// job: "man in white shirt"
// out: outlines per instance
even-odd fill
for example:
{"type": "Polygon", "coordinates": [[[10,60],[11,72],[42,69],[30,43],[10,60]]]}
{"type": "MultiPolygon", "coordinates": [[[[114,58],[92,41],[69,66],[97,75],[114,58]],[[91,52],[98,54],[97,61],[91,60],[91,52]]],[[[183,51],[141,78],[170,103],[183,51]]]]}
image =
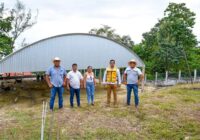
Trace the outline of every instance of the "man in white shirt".
{"type": "Polygon", "coordinates": [[[83,77],[81,73],[77,70],[77,64],[72,64],[72,69],[67,75],[67,87],[69,91],[70,89],[70,106],[72,107],[74,106],[73,102],[74,98],[74,94],[76,94],[77,104],[78,107],[80,107],[80,89],[83,85],[83,77]]]}
{"type": "Polygon", "coordinates": [[[136,67],[136,61],[133,59],[129,61],[129,67],[127,67],[124,73],[124,74],[123,80],[124,82],[127,86],[127,105],[130,105],[131,95],[132,89],[134,93],[135,103],[136,110],[138,109],[139,101],[138,90],[138,86],[141,81],[142,81],[143,75],[140,69],[136,67]]]}
{"type": "Polygon", "coordinates": [[[115,66],[115,60],[110,60],[110,65],[106,70],[104,73],[103,82],[103,84],[107,85],[107,104],[109,107],[111,98],[111,92],[113,92],[114,98],[114,105],[118,104],[117,103],[117,94],[116,89],[117,91],[117,85],[120,86],[121,82],[121,78],[119,69],[115,66]]]}

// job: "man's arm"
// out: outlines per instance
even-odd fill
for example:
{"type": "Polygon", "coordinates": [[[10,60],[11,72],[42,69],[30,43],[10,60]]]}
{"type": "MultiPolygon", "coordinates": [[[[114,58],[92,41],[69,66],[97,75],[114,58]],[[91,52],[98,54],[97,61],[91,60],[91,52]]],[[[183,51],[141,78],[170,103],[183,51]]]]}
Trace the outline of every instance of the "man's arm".
{"type": "Polygon", "coordinates": [[[46,81],[49,87],[52,88],[53,86],[50,81],[49,75],[47,73],[46,75],[46,81]]]}
{"type": "Polygon", "coordinates": [[[64,88],[67,84],[67,81],[66,74],[63,79],[63,86],[64,88]]]}
{"type": "Polygon", "coordinates": [[[118,85],[121,85],[121,75],[119,69],[117,71],[118,85]]]}
{"type": "Polygon", "coordinates": [[[46,71],[45,75],[46,73],[46,77],[45,78],[47,83],[50,88],[54,87],[53,86],[51,82],[50,82],[51,68],[50,68],[46,71]]]}
{"type": "Polygon", "coordinates": [[[83,88],[84,88],[84,80],[82,79],[80,79],[80,87],[83,88]]]}
{"type": "Polygon", "coordinates": [[[142,81],[143,79],[143,74],[140,74],[139,76],[138,83],[139,85],[142,81]]]}
{"type": "Polygon", "coordinates": [[[65,69],[64,72],[63,82],[63,86],[64,88],[67,84],[67,74],[65,69]]]}
{"type": "Polygon", "coordinates": [[[70,80],[67,78],[66,77],[67,81],[67,88],[69,91],[70,87],[70,80]]]}
{"type": "Polygon", "coordinates": [[[80,81],[80,87],[83,88],[84,84],[84,79],[81,73],[79,71],[80,81]]]}
{"type": "Polygon", "coordinates": [[[123,83],[126,84],[127,82],[127,74],[125,72],[123,75],[123,83]]]}
{"type": "Polygon", "coordinates": [[[70,76],[68,72],[66,79],[67,83],[66,82],[67,86],[68,91],[70,88],[70,76]]]}
{"type": "Polygon", "coordinates": [[[123,84],[125,84],[126,86],[127,82],[127,68],[126,68],[123,75],[123,84]]]}
{"type": "Polygon", "coordinates": [[[138,84],[138,86],[143,79],[143,74],[139,68],[138,71],[138,76],[139,74],[138,84]]]}
{"type": "Polygon", "coordinates": [[[103,78],[103,84],[107,83],[106,82],[106,77],[107,71],[105,70],[103,78]]]}

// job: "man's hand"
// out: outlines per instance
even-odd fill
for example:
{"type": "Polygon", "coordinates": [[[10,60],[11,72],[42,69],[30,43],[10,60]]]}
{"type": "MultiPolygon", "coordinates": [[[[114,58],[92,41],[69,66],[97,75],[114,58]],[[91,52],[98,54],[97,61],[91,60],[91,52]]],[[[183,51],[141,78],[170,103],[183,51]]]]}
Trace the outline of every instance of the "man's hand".
{"type": "Polygon", "coordinates": [[[63,87],[66,87],[66,82],[63,82],[63,87]]]}
{"type": "Polygon", "coordinates": [[[50,83],[48,84],[49,88],[52,88],[54,86],[50,83]]]}
{"type": "Polygon", "coordinates": [[[127,85],[127,82],[125,81],[123,82],[122,83],[122,84],[127,85]]]}
{"type": "Polygon", "coordinates": [[[138,81],[137,83],[138,87],[140,85],[140,81],[138,81]]]}
{"type": "Polygon", "coordinates": [[[70,90],[70,88],[71,87],[67,86],[67,90],[70,90]]]}
{"type": "Polygon", "coordinates": [[[84,87],[84,85],[81,84],[80,87],[82,90],[84,87]]]}

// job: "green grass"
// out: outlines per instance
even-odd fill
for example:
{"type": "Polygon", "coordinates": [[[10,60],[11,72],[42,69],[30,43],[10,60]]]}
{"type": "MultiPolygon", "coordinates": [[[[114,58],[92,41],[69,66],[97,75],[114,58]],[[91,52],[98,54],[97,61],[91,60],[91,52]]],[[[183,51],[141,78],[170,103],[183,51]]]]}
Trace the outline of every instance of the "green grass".
{"type": "MultiPolygon", "coordinates": [[[[56,139],[58,130],[60,130],[59,137],[63,140],[97,140],[139,140],[137,139],[148,140],[150,139],[155,140],[182,140],[187,139],[192,140],[196,140],[200,139],[200,90],[193,90],[193,88],[200,86],[200,84],[195,84],[193,85],[179,85],[172,87],[164,88],[152,93],[151,91],[145,91],[145,93],[140,93],[140,106],[138,114],[133,105],[129,107],[125,106],[124,99],[126,95],[125,90],[120,90],[118,97],[119,105],[115,107],[111,105],[111,107],[106,107],[106,91],[100,88],[96,92],[96,99],[95,106],[87,106],[86,100],[85,91],[82,91],[81,98],[82,104],[82,108],[69,108],[69,94],[65,92],[64,97],[65,108],[61,113],[57,108],[57,100],[55,104],[55,113],[52,130],[52,139],[56,139]]],[[[18,102],[12,103],[16,94],[1,94],[0,103],[1,106],[0,111],[0,139],[5,140],[33,140],[40,139],[41,116],[42,102],[43,99],[48,99],[49,94],[46,89],[44,93],[42,90],[35,90],[39,94],[34,94],[35,104],[30,106],[31,100],[27,99],[26,101],[24,98],[25,94],[23,93],[23,99],[19,98],[18,102]]],[[[48,139],[51,116],[51,114],[47,112],[47,116],[45,128],[45,139],[48,139]]]]}

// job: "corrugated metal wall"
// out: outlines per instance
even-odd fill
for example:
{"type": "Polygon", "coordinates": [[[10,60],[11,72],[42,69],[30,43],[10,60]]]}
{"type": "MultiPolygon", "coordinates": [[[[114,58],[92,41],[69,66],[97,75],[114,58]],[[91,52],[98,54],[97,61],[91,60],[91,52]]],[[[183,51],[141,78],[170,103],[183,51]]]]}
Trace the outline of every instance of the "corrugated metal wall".
{"type": "Polygon", "coordinates": [[[0,61],[0,73],[7,72],[31,72],[46,71],[47,68],[52,65],[52,59],[56,56],[60,57],[62,61],[61,65],[67,69],[71,69],[71,64],[77,62],[79,69],[86,69],[87,65],[92,65],[96,69],[108,67],[107,66],[110,59],[115,59],[118,67],[126,67],[129,60],[133,58],[138,62],[138,66],[144,67],[144,64],[138,56],[123,46],[113,41],[106,38],[88,34],[66,34],[64,35],[56,36],[39,41],[28,46],[14,53],[0,61]]]}

